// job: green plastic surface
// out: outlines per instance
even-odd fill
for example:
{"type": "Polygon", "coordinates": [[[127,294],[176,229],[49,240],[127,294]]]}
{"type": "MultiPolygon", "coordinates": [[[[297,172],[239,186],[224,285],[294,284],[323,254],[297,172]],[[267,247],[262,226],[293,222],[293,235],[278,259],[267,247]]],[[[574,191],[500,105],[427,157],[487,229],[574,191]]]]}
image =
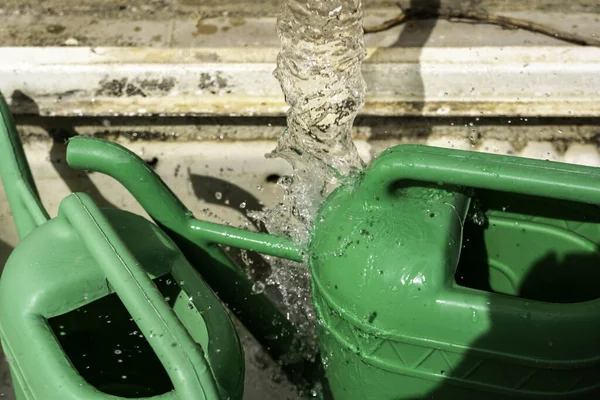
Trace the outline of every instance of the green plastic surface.
{"type": "Polygon", "coordinates": [[[162,399],[240,399],[243,391],[244,362],[240,344],[231,321],[221,304],[169,237],[155,225],[139,216],[120,210],[100,210],[86,194],[73,194],[62,201],[56,218],[49,220],[38,198],[20,142],[4,101],[0,96],[0,111],[4,119],[0,127],[0,172],[22,241],[9,257],[0,280],[0,336],[10,367],[18,400],[151,398],[162,399]],[[173,298],[164,298],[165,290],[173,298]]]}
{"type": "MultiPolygon", "coordinates": [[[[312,273],[313,300],[320,320],[319,333],[322,356],[331,389],[336,399],[506,399],[510,398],[555,399],[595,399],[600,397],[600,302],[598,245],[600,241],[600,169],[535,160],[437,148],[403,145],[385,151],[359,178],[337,189],[324,203],[308,249],[300,249],[287,240],[197,221],[190,216],[176,231],[196,243],[218,243],[296,260],[307,257],[312,273]]],[[[132,155],[121,163],[100,161],[117,159],[116,154],[123,151],[117,145],[79,137],[69,143],[68,160],[71,166],[101,171],[116,178],[139,197],[142,183],[148,183],[145,209],[162,224],[170,224],[160,206],[174,197],[150,170],[142,171],[142,161],[132,155]],[[120,171],[138,168],[139,174],[130,176],[120,171]]]]}
{"type": "Polygon", "coordinates": [[[311,264],[314,303],[322,320],[320,341],[332,390],[338,399],[404,399],[427,398],[441,399],[578,398],[593,399],[599,397],[600,373],[600,300],[598,258],[600,185],[600,169],[494,155],[417,146],[398,146],[383,153],[354,186],[342,187],[333,194],[322,209],[311,243],[311,264]],[[564,263],[553,267],[543,262],[552,254],[564,263]],[[555,292],[562,287],[562,297],[555,292]]]}

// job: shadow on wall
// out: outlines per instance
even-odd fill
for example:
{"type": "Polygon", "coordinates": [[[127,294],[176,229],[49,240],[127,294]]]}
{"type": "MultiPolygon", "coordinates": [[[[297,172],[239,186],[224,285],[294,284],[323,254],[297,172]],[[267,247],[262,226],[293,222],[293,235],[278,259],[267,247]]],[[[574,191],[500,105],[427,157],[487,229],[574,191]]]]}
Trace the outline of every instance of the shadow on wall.
{"type": "MultiPolygon", "coordinates": [[[[392,47],[423,48],[429,39],[438,21],[437,19],[422,19],[424,20],[407,21],[404,25],[402,30],[398,38],[392,47]]],[[[425,90],[422,75],[421,77],[420,68],[418,77],[413,83],[415,86],[414,93],[411,93],[415,99],[414,109],[422,111],[425,103],[425,90]]],[[[414,10],[426,10],[433,13],[441,9],[441,0],[411,0],[409,7],[414,10]]]]}
{"type": "MultiPolygon", "coordinates": [[[[63,125],[59,128],[49,123],[45,123],[45,119],[40,119],[40,127],[46,131],[53,141],[49,156],[52,163],[57,172],[66,184],[71,192],[84,192],[91,196],[101,208],[117,208],[102,195],[89,177],[87,172],[71,169],[66,163],[66,142],[69,138],[79,135],[72,125],[63,125]]],[[[21,91],[17,90],[12,93],[12,102],[13,106],[17,105],[21,108],[25,107],[34,115],[39,115],[39,108],[35,101],[21,91]]]]}
{"type": "MultiPolygon", "coordinates": [[[[227,181],[214,177],[202,175],[194,174],[190,172],[189,175],[191,184],[195,195],[198,199],[210,204],[218,205],[226,207],[236,213],[243,215],[246,220],[253,225],[254,229],[260,232],[267,232],[263,223],[247,216],[251,212],[264,211],[264,206],[257,197],[244,189],[227,181]]],[[[247,267],[252,280],[264,282],[271,274],[271,265],[265,261],[263,257],[256,253],[242,251],[235,248],[230,248],[226,251],[234,260],[238,265],[247,267]]],[[[274,295],[274,299],[281,300],[281,293],[272,291],[273,287],[267,286],[270,297],[274,295]]]]}
{"type": "Polygon", "coordinates": [[[8,258],[13,249],[14,248],[3,241],[0,241],[0,274],[1,274],[8,258]]]}
{"type": "MultiPolygon", "coordinates": [[[[371,133],[370,141],[392,138],[398,140],[398,132],[389,130],[398,129],[399,125],[406,125],[407,121],[411,125],[411,129],[404,129],[402,134],[405,138],[409,135],[418,138],[427,138],[432,132],[433,120],[422,117],[404,117],[400,114],[393,117],[382,118],[372,117],[358,117],[354,125],[358,126],[362,125],[370,127],[371,133]],[[419,120],[416,125],[414,120],[419,120]]],[[[437,19],[423,19],[421,20],[410,20],[405,22],[398,37],[391,47],[421,49],[426,45],[438,21],[437,19]]],[[[420,66],[419,64],[415,75],[411,76],[410,87],[405,88],[410,91],[411,102],[410,106],[415,115],[421,115],[425,106],[425,89],[420,66]]],[[[410,0],[410,5],[406,8],[426,10],[432,13],[441,8],[441,0],[410,0]]],[[[437,120],[439,124],[439,116],[437,120]]]]}
{"type": "MultiPolygon", "coordinates": [[[[264,206],[257,197],[244,189],[229,182],[218,178],[204,175],[200,175],[189,172],[189,177],[195,196],[199,199],[209,204],[213,204],[226,207],[237,213],[242,213],[246,218],[248,213],[262,211],[264,206]]],[[[258,231],[266,232],[264,225],[258,221],[253,221],[249,220],[258,231]]]]}

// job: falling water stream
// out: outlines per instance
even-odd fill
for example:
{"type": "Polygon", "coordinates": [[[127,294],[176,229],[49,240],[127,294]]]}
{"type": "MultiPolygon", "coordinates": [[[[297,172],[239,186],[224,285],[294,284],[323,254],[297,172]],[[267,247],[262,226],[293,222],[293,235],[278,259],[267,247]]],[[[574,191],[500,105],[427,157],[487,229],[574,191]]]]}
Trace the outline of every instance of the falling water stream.
{"type": "MultiPolygon", "coordinates": [[[[327,195],[349,176],[362,170],[363,164],[351,137],[352,126],[358,111],[363,106],[366,87],[361,71],[361,65],[366,53],[363,40],[363,0],[285,0],[277,26],[282,45],[274,75],[279,81],[289,108],[287,115],[287,128],[279,139],[277,147],[268,157],[281,157],[293,166],[293,174],[279,181],[285,190],[284,201],[276,207],[255,216],[264,222],[270,233],[286,235],[303,244],[308,242],[316,214],[327,195]]],[[[309,272],[307,266],[300,263],[272,260],[273,272],[267,283],[278,286],[283,295],[289,319],[307,339],[306,353],[315,352],[314,328],[315,318],[310,298],[309,272]]]]}

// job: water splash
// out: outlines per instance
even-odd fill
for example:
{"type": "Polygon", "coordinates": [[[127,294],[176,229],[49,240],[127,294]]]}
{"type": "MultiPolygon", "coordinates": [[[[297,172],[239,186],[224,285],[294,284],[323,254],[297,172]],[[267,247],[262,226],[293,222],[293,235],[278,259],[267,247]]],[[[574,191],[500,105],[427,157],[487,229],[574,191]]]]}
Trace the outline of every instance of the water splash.
{"type": "Polygon", "coordinates": [[[269,157],[282,157],[293,166],[293,175],[282,183],[287,190],[288,211],[297,222],[295,235],[297,239],[306,241],[315,216],[324,198],[338,185],[343,177],[362,168],[363,164],[351,139],[352,126],[358,111],[363,106],[366,87],[361,71],[361,65],[366,53],[363,40],[363,9],[361,0],[286,0],[278,21],[278,31],[282,44],[274,74],[280,82],[286,101],[290,106],[287,116],[288,128],[280,138],[276,149],[269,157]]]}
{"type": "MultiPolygon", "coordinates": [[[[359,109],[363,106],[366,87],[361,71],[361,65],[366,53],[363,38],[363,0],[285,0],[277,26],[282,45],[274,75],[280,82],[286,101],[290,107],[286,117],[288,127],[279,139],[277,147],[268,157],[281,157],[293,166],[293,175],[281,179],[279,183],[285,190],[284,200],[279,206],[254,216],[263,222],[270,233],[289,236],[300,243],[307,243],[318,210],[327,196],[347,177],[362,170],[364,166],[351,139],[352,126],[359,109]]],[[[284,298],[284,303],[289,309],[289,319],[314,343],[314,312],[310,298],[309,270],[304,264],[274,260],[273,273],[268,282],[278,286],[284,298]]]]}

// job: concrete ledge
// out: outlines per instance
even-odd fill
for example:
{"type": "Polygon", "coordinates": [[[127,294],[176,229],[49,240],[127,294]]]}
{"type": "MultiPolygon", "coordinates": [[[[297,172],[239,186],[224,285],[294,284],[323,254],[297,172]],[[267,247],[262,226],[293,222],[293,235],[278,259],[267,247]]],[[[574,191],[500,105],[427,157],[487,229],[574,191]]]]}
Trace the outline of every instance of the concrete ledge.
{"type": "MultiPolygon", "coordinates": [[[[187,49],[127,48],[51,48],[5,47],[0,51],[0,89],[8,99],[15,113],[49,116],[282,116],[287,108],[278,83],[272,75],[278,48],[209,48],[187,49]]],[[[600,48],[568,47],[476,47],[472,48],[370,48],[363,70],[369,89],[362,115],[379,116],[461,116],[482,117],[501,116],[594,117],[600,115],[600,48]]]]}

